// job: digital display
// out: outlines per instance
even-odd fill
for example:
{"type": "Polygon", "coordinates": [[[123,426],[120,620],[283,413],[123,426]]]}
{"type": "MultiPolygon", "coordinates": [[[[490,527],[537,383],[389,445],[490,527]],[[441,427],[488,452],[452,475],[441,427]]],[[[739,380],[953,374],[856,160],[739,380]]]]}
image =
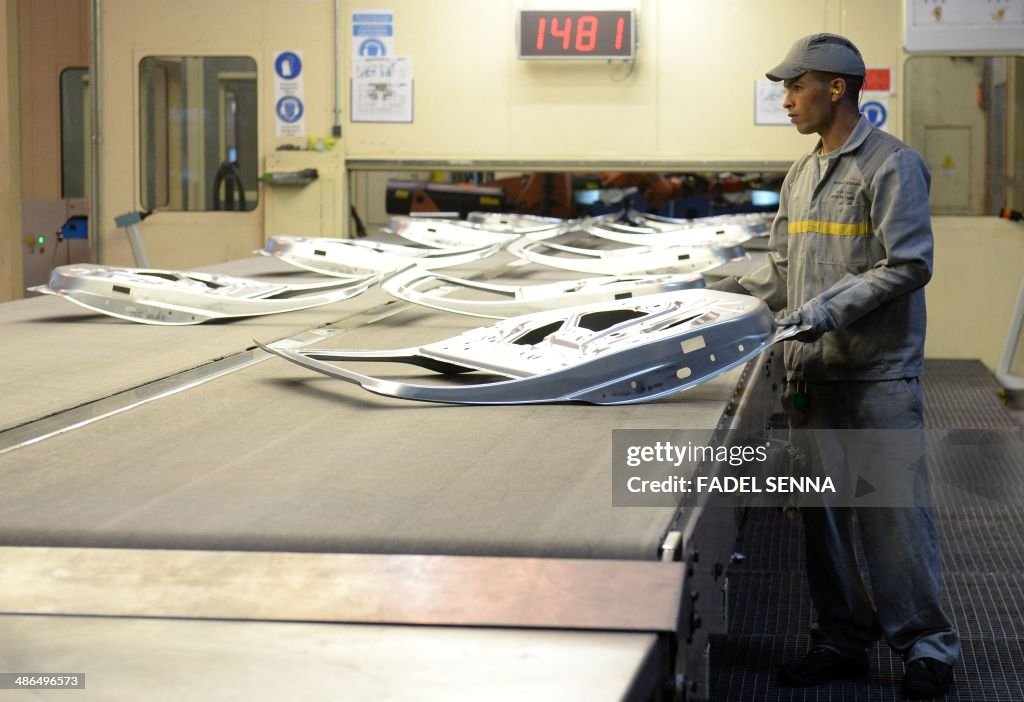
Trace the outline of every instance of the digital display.
{"type": "Polygon", "coordinates": [[[635,18],[633,10],[597,11],[553,11],[519,10],[519,58],[526,59],[630,59],[634,58],[635,36],[635,18]]]}

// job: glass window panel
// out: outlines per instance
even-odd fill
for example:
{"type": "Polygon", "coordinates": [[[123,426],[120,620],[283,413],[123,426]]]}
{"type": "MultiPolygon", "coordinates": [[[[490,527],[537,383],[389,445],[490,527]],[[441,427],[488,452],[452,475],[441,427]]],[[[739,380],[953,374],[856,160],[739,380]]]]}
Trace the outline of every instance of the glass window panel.
{"type": "Polygon", "coordinates": [[[258,123],[256,62],[248,57],[150,56],[140,62],[141,166],[142,176],[140,198],[143,208],[185,211],[250,211],[256,208],[258,193],[258,123]]]}
{"type": "Polygon", "coordinates": [[[89,129],[89,73],[87,68],[68,68],[60,73],[61,121],[61,183],[62,197],[66,199],[80,199],[87,197],[88,189],[89,160],[91,155],[89,129]]]}

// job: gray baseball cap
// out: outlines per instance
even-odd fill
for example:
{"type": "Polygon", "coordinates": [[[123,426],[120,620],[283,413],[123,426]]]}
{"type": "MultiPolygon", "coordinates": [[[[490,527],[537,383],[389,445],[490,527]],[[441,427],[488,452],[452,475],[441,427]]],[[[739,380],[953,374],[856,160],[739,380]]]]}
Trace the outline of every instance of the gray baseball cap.
{"type": "Polygon", "coordinates": [[[859,50],[850,40],[839,35],[824,33],[817,33],[805,37],[795,42],[782,62],[766,74],[767,78],[776,82],[795,78],[811,70],[862,77],[866,74],[865,64],[859,50]]]}

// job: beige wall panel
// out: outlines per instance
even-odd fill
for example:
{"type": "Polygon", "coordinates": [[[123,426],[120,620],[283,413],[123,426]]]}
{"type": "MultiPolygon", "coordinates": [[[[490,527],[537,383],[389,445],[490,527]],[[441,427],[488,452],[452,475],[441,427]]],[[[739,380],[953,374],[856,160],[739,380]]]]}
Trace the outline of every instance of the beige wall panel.
{"type": "Polygon", "coordinates": [[[826,2],[809,0],[765,3],[754,0],[734,0],[720,3],[662,2],[657,31],[662,49],[658,58],[660,66],[659,152],[662,158],[685,160],[793,161],[799,154],[812,148],[814,142],[787,126],[754,126],[754,83],[779,62],[796,39],[807,34],[825,30],[826,2]]]}
{"type": "Polygon", "coordinates": [[[395,11],[395,55],[411,57],[414,76],[414,122],[410,124],[349,123],[346,127],[346,153],[349,158],[479,158],[491,155],[508,158],[509,71],[514,59],[514,12],[509,0],[446,0],[442,2],[424,2],[420,0],[396,0],[392,2],[365,2],[345,0],[342,15],[345,105],[346,121],[350,120],[349,97],[349,79],[351,62],[351,17],[353,10],[387,9],[395,11]]]}
{"type": "MultiPolygon", "coordinates": [[[[532,6],[529,2],[452,0],[437,4],[400,0],[375,5],[395,11],[395,53],[412,57],[415,80],[415,123],[398,125],[348,123],[346,154],[352,159],[559,160],[714,162],[770,162],[781,168],[814,144],[790,128],[753,125],[754,82],[779,60],[797,37],[817,31],[846,31],[863,50],[868,64],[900,67],[902,22],[900,4],[885,0],[811,0],[696,2],[669,0],[634,0],[625,5],[638,8],[640,45],[634,72],[623,80],[626,67],[598,62],[519,61],[515,58],[516,8],[532,6]]],[[[352,9],[373,9],[375,4],[345,0],[344,35],[349,36],[352,9]]],[[[889,119],[892,131],[898,134],[898,108],[889,119]]]]}
{"type": "Polygon", "coordinates": [[[21,214],[21,192],[19,161],[19,124],[18,101],[10,98],[18,94],[17,6],[16,0],[3,0],[0,4],[0,301],[22,298],[21,214]]]}
{"type": "MultiPolygon", "coordinates": [[[[139,208],[138,63],[146,55],[240,55],[255,58],[259,75],[260,152],[263,158],[283,143],[305,143],[304,139],[282,139],[275,136],[273,85],[273,56],[277,50],[301,50],[303,58],[306,129],[309,136],[328,136],[333,117],[333,3],[326,0],[219,0],[215,2],[190,0],[168,3],[151,0],[104,0],[102,6],[102,74],[104,97],[103,147],[102,262],[117,265],[131,265],[132,258],[126,237],[112,225],[116,215],[139,208]]],[[[248,256],[263,244],[263,218],[265,191],[261,187],[259,207],[251,213],[156,212],[144,221],[140,228],[151,264],[159,267],[190,268],[248,256]]]]}
{"type": "Polygon", "coordinates": [[[862,51],[867,65],[877,67],[891,67],[894,72],[894,94],[890,96],[888,103],[888,119],[885,127],[887,131],[902,138],[903,130],[903,115],[901,107],[903,96],[903,66],[904,60],[902,3],[891,0],[842,0],[839,26],[830,29],[851,38],[862,51]]]}
{"type": "Polygon", "coordinates": [[[22,72],[20,90],[23,195],[26,199],[43,200],[56,200],[61,198],[60,105],[60,73],[67,67],[87,67],[89,63],[89,0],[22,0],[19,4],[20,62],[22,72]]]}
{"type": "Polygon", "coordinates": [[[906,137],[911,143],[916,144],[930,167],[932,175],[932,201],[942,203],[932,206],[935,212],[948,214],[984,211],[986,172],[986,113],[980,109],[973,98],[982,80],[983,59],[921,57],[910,59],[909,68],[903,73],[922,84],[923,88],[916,86],[912,96],[907,95],[908,105],[913,111],[914,121],[906,126],[906,137]]]}
{"type": "Polygon", "coordinates": [[[934,217],[935,253],[934,277],[926,289],[929,315],[926,356],[933,358],[981,359],[990,370],[996,370],[1005,343],[1013,310],[1024,273],[1024,242],[1019,224],[993,217],[934,217]]]}
{"type": "MultiPolygon", "coordinates": [[[[572,161],[589,159],[613,161],[633,160],[636,153],[649,157],[657,152],[657,104],[656,85],[658,66],[643,59],[657,39],[645,40],[632,74],[625,78],[626,70],[621,64],[610,66],[605,62],[513,61],[511,95],[509,106],[509,148],[513,159],[520,153],[535,154],[534,158],[572,161]]],[[[640,23],[645,26],[649,18],[645,13],[640,23]]]]}

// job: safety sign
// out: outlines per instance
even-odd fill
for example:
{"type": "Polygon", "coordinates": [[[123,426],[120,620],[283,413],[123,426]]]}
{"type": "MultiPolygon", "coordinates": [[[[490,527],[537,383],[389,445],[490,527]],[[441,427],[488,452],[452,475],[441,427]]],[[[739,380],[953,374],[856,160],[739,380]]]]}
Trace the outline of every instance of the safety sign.
{"type": "Polygon", "coordinates": [[[296,78],[300,75],[302,67],[302,62],[300,57],[297,52],[285,51],[277,54],[274,65],[275,73],[278,78],[285,80],[292,80],[296,78]]]}
{"type": "Polygon", "coordinates": [[[293,124],[302,118],[304,110],[302,102],[294,96],[286,95],[278,100],[275,111],[279,119],[288,124],[293,124]]]}
{"type": "Polygon", "coordinates": [[[283,137],[306,137],[305,118],[303,64],[300,50],[278,51],[274,56],[274,88],[276,136],[283,137]]]}
{"type": "Polygon", "coordinates": [[[862,103],[860,111],[872,126],[882,129],[885,125],[887,120],[887,106],[880,100],[873,100],[862,103]]]}
{"type": "Polygon", "coordinates": [[[353,54],[353,59],[389,57],[394,55],[394,12],[389,10],[357,10],[352,12],[351,37],[351,43],[353,54]]]}

